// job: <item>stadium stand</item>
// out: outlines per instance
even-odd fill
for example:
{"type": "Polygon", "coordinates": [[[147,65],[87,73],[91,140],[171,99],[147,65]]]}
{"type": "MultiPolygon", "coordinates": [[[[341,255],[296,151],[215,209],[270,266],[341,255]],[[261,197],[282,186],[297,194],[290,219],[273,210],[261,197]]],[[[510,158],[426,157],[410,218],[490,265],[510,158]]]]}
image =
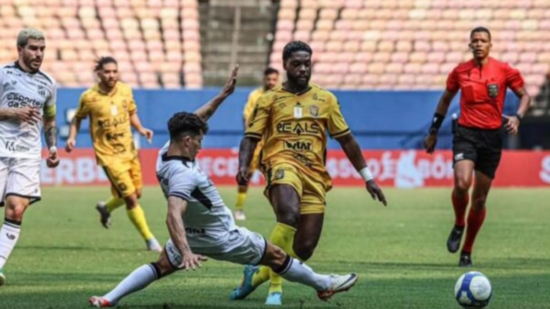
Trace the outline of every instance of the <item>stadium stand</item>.
{"type": "Polygon", "coordinates": [[[131,0],[127,1],[111,0],[0,0],[0,63],[7,63],[16,59],[15,41],[18,31],[24,27],[35,27],[44,31],[47,38],[47,50],[42,70],[52,72],[61,85],[67,87],[85,87],[94,82],[93,62],[98,56],[111,55],[118,60],[122,80],[135,87],[148,88],[179,88],[184,85],[189,88],[199,88],[203,86],[201,60],[198,4],[197,0],[131,0]]]}
{"type": "Polygon", "coordinates": [[[472,58],[467,46],[469,30],[481,25],[488,27],[493,33],[493,56],[518,68],[524,75],[531,94],[536,96],[547,72],[550,61],[550,1],[544,0],[521,1],[507,0],[490,0],[486,1],[468,0],[425,0],[409,1],[387,0],[383,1],[365,0],[281,0],[278,16],[277,29],[270,59],[271,66],[282,68],[281,50],[290,39],[297,39],[309,42],[314,50],[314,81],[329,88],[354,89],[443,89],[447,75],[458,62],[472,58]]]}

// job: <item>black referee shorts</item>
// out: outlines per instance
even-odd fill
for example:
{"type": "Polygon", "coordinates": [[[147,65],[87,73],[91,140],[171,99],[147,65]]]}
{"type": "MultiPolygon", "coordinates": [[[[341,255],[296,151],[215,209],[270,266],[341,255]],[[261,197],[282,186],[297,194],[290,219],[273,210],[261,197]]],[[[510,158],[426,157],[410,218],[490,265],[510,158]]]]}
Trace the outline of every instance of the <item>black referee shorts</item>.
{"type": "Polygon", "coordinates": [[[469,160],[474,162],[474,169],[482,173],[492,179],[494,179],[496,171],[500,162],[504,138],[504,130],[500,128],[492,130],[486,129],[468,128],[459,125],[453,137],[453,165],[462,160],[469,160]]]}

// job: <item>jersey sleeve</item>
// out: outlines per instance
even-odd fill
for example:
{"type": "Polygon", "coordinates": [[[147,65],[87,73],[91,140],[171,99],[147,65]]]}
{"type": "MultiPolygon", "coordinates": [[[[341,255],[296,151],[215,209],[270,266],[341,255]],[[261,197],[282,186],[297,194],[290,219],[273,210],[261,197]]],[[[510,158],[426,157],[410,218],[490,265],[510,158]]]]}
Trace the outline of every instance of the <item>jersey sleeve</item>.
{"type": "Polygon", "coordinates": [[[258,100],[250,117],[248,121],[247,127],[245,132],[245,136],[254,138],[261,139],[266,128],[268,124],[270,113],[270,105],[269,96],[263,94],[258,100]]]}
{"type": "Polygon", "coordinates": [[[450,92],[451,92],[455,93],[459,91],[460,87],[458,80],[458,74],[456,68],[448,75],[446,83],[446,89],[450,92]]]}
{"type": "Polygon", "coordinates": [[[79,103],[77,110],[74,116],[80,119],[84,119],[87,118],[89,114],[89,110],[86,104],[86,97],[84,93],[80,98],[79,103]]]}
{"type": "Polygon", "coordinates": [[[128,108],[128,112],[130,115],[136,113],[137,111],[137,106],[134,99],[133,92],[131,88],[129,88],[130,103],[129,104],[128,108]]]}
{"type": "Polygon", "coordinates": [[[347,123],[345,120],[340,108],[340,104],[338,103],[337,99],[334,95],[331,102],[332,106],[331,112],[329,116],[328,127],[328,132],[332,138],[338,138],[347,135],[351,132],[347,123]]]}
{"type": "Polygon", "coordinates": [[[506,69],[505,71],[506,73],[506,82],[507,87],[513,90],[516,90],[521,88],[525,86],[524,80],[519,70],[515,69],[508,65],[505,66],[506,69]]]}
{"type": "Polygon", "coordinates": [[[168,190],[167,197],[173,196],[178,197],[187,201],[191,198],[191,194],[197,186],[196,179],[191,171],[182,167],[173,173],[169,180],[169,186],[168,190]]]}

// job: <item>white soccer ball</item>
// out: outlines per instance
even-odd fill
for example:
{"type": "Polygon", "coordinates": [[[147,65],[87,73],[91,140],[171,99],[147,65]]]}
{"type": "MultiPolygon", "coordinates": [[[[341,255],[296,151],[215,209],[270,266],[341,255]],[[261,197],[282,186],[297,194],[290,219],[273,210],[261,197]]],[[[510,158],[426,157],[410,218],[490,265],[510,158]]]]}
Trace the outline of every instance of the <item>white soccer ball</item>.
{"type": "Polygon", "coordinates": [[[472,271],[474,272],[469,272],[461,276],[458,280],[455,286],[455,298],[462,307],[467,308],[483,308],[487,306],[492,296],[492,287],[490,282],[486,276],[479,272],[472,271]]]}

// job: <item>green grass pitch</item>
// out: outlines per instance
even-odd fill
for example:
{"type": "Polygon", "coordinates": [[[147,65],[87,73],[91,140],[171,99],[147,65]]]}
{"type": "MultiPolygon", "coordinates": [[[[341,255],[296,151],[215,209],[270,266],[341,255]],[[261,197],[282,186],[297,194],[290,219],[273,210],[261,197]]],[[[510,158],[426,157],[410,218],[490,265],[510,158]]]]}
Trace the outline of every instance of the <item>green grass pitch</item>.
{"type": "MultiPolygon", "coordinates": [[[[450,189],[385,190],[390,205],[386,208],[372,201],[363,189],[337,188],[329,193],[327,214],[321,243],[309,264],[319,272],[357,272],[360,277],[358,284],[348,293],[339,294],[326,304],[318,300],[313,290],[291,283],[285,283],[284,308],[326,308],[365,309],[369,308],[444,309],[460,308],[453,297],[454,283],[466,269],[457,268],[458,256],[447,253],[445,242],[454,220],[450,203],[450,189]]],[[[32,206],[25,217],[21,238],[6,267],[7,285],[0,289],[0,308],[87,308],[87,297],[105,293],[136,267],[155,260],[158,255],[144,250],[145,245],[126,217],[124,208],[113,214],[113,227],[108,231],[101,227],[94,206],[97,200],[106,199],[108,188],[44,188],[42,203],[32,206]]],[[[475,269],[486,274],[492,282],[494,294],[490,309],[537,309],[550,308],[550,191],[546,189],[497,189],[490,193],[486,223],[478,238],[473,258],[475,269]]],[[[267,285],[261,287],[245,301],[229,302],[228,295],[241,279],[241,266],[211,260],[205,263],[202,269],[194,272],[181,272],[156,282],[146,289],[123,300],[118,308],[200,309],[217,308],[262,308],[267,292],[267,285]]],[[[274,216],[260,189],[252,189],[246,207],[248,219],[245,226],[268,237],[274,224],[274,216]]],[[[145,188],[141,202],[152,230],[161,242],[165,242],[168,234],[165,224],[166,204],[158,187],[145,188]]],[[[227,205],[233,206],[235,198],[235,187],[221,187],[227,205]]]]}

